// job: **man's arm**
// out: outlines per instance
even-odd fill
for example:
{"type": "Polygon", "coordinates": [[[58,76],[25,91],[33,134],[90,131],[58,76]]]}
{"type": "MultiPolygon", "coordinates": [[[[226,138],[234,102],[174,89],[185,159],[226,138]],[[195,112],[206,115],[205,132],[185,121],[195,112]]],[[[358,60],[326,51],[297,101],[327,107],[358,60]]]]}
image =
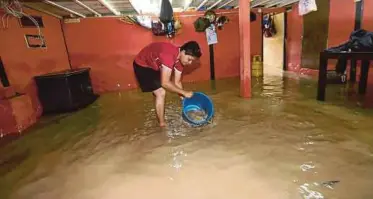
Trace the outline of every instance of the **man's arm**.
{"type": "MultiPolygon", "coordinates": [[[[166,89],[184,96],[189,94],[185,91],[182,89],[182,86],[180,87],[172,82],[171,82],[170,78],[171,80],[172,69],[169,68],[165,66],[162,66],[161,71],[161,81],[162,87],[166,88],[166,89]]],[[[176,79],[176,76],[175,77],[176,79]]]]}
{"type": "MultiPolygon", "coordinates": [[[[176,69],[174,73],[174,82],[177,87],[181,89],[183,89],[183,86],[181,81],[182,73],[183,72],[181,72],[176,69]]],[[[181,99],[185,98],[181,95],[179,95],[181,99]]]]}
{"type": "Polygon", "coordinates": [[[174,82],[177,87],[181,89],[183,89],[182,82],[181,83],[182,72],[181,72],[177,70],[175,70],[174,75],[174,82]]]}

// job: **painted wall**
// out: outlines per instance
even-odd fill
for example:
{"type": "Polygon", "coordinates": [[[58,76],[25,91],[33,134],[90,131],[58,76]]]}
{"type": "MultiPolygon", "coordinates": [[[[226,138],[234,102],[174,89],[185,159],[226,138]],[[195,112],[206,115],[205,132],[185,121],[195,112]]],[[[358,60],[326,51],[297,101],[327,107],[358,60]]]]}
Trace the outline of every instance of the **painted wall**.
{"type": "Polygon", "coordinates": [[[348,40],[349,36],[354,29],[355,21],[355,2],[352,0],[330,0],[329,24],[328,36],[328,40],[327,47],[331,47],[340,45],[348,40]]]}
{"type": "Polygon", "coordinates": [[[301,69],[301,65],[302,40],[303,22],[303,18],[299,16],[298,8],[298,4],[294,4],[291,11],[289,13],[288,11],[287,20],[287,38],[286,42],[287,48],[287,70],[290,71],[295,72],[299,72],[301,69]]]}
{"type": "MultiPolygon", "coordinates": [[[[118,18],[95,18],[83,19],[78,23],[63,24],[67,44],[73,68],[88,66],[92,68],[91,74],[94,91],[98,93],[136,88],[137,84],[133,74],[132,62],[137,53],[145,46],[150,43],[156,41],[167,41],[175,44],[180,45],[189,40],[196,40],[201,46],[203,55],[200,60],[199,63],[186,69],[186,73],[183,79],[184,82],[202,81],[210,79],[210,71],[209,50],[206,39],[205,33],[201,33],[195,32],[193,22],[203,14],[194,11],[178,16],[183,25],[181,32],[174,39],[170,40],[163,36],[155,36],[148,30],[142,27],[121,22],[118,18]]],[[[218,30],[218,43],[214,48],[216,79],[228,77],[238,76],[239,72],[239,43],[238,14],[237,9],[228,13],[221,13],[229,17],[230,22],[223,27],[223,30],[218,30]]],[[[257,21],[252,23],[252,54],[261,54],[261,41],[256,39],[261,33],[261,22],[259,16],[257,21]]]]}
{"type": "Polygon", "coordinates": [[[42,28],[42,33],[46,39],[47,49],[36,49],[28,48],[25,42],[25,34],[37,34],[38,32],[36,28],[21,28],[17,19],[13,17],[9,18],[9,28],[5,30],[0,31],[0,55],[2,58],[11,86],[15,88],[16,91],[21,92],[27,92],[27,88],[33,84],[32,80],[33,76],[45,73],[69,68],[69,64],[65,47],[59,19],[34,11],[26,9],[26,12],[32,15],[42,16],[45,28],[42,28]]]}
{"type": "MultiPolygon", "coordinates": [[[[354,29],[355,17],[355,4],[353,0],[330,0],[330,4],[329,19],[327,47],[336,46],[348,40],[349,36],[354,29]]],[[[294,4],[291,11],[288,14],[288,22],[287,20],[288,32],[287,45],[288,49],[287,54],[288,63],[287,64],[288,70],[299,73],[309,75],[317,75],[319,71],[310,69],[303,68],[301,64],[303,32],[303,17],[298,15],[298,4],[294,4]]],[[[363,26],[372,27],[373,31],[373,25],[368,25],[373,23],[369,23],[369,21],[372,22],[369,10],[372,10],[371,1],[364,1],[364,9],[363,26]]],[[[335,67],[336,61],[331,60],[328,67],[331,69],[335,67]]]]}
{"type": "MultiPolygon", "coordinates": [[[[343,43],[349,39],[349,36],[354,29],[355,21],[355,4],[354,0],[330,0],[329,26],[328,29],[328,38],[327,47],[337,46],[343,43]]],[[[303,23],[302,25],[303,17],[298,15],[298,4],[294,4],[292,11],[288,13],[288,22],[287,20],[288,32],[287,45],[288,49],[287,53],[288,63],[288,70],[291,71],[302,74],[318,76],[318,70],[314,70],[302,68],[300,61],[302,45],[303,23]]],[[[365,0],[363,10],[362,28],[373,32],[373,1],[369,0],[365,0]]],[[[368,78],[368,85],[364,105],[366,107],[373,107],[373,73],[372,62],[368,78]]],[[[327,68],[331,69],[335,68],[336,61],[330,60],[327,68]]],[[[358,66],[357,71],[357,81],[359,78],[360,68],[358,66]]]]}
{"type": "Polygon", "coordinates": [[[40,115],[42,111],[37,98],[36,87],[33,81],[33,76],[41,74],[70,68],[65,47],[59,19],[32,10],[24,9],[25,12],[32,15],[42,16],[45,28],[41,29],[47,44],[47,49],[32,49],[28,48],[25,42],[25,34],[38,34],[37,28],[21,28],[19,21],[15,17],[10,17],[8,28],[0,31],[0,53],[11,87],[6,89],[0,86],[0,106],[4,108],[0,112],[0,118],[5,118],[15,121],[0,122],[0,131],[6,132],[10,131],[14,132],[20,129],[24,129],[33,124],[40,115]],[[2,99],[6,96],[8,97],[14,95],[14,92],[27,94],[7,100],[2,99]],[[10,119],[9,116],[14,116],[10,119]]]}
{"type": "Polygon", "coordinates": [[[363,13],[362,27],[367,30],[372,31],[373,31],[373,1],[369,0],[365,0],[364,2],[363,13]]]}
{"type": "MultiPolygon", "coordinates": [[[[350,35],[353,30],[354,32],[355,20],[355,2],[351,0],[331,0],[330,3],[329,27],[328,33],[328,37],[327,48],[331,47],[338,46],[347,41],[348,41],[350,35]]],[[[336,60],[330,60],[328,66],[329,69],[334,69],[337,62],[336,60]]]]}
{"type": "MultiPolygon", "coordinates": [[[[348,39],[350,34],[354,30],[355,16],[355,4],[353,0],[330,0],[330,7],[328,21],[329,19],[328,32],[328,36],[327,43],[325,48],[339,45],[344,42],[348,39]]],[[[288,60],[288,70],[302,74],[309,75],[317,75],[319,70],[304,68],[301,62],[303,43],[302,45],[303,35],[303,17],[298,15],[298,4],[294,4],[291,12],[289,12],[288,19],[288,39],[287,44],[289,47],[287,54],[288,60]]],[[[335,68],[336,60],[330,60],[329,63],[328,68],[331,69],[335,68]]],[[[319,59],[315,57],[316,59],[315,63],[318,64],[317,59],[319,59]]]]}

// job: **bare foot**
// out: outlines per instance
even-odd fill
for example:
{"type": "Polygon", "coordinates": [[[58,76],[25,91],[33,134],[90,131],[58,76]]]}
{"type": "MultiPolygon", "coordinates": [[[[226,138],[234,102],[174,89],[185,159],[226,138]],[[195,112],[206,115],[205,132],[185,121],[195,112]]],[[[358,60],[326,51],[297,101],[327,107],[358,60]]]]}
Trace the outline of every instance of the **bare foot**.
{"type": "Polygon", "coordinates": [[[158,125],[161,127],[166,127],[166,123],[163,122],[158,125]]]}

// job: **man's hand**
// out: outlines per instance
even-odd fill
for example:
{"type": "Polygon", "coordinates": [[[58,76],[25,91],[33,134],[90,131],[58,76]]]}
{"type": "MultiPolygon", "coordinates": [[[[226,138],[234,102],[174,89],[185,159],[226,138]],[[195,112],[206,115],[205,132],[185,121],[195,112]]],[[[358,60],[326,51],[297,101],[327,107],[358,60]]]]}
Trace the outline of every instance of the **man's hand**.
{"type": "Polygon", "coordinates": [[[193,92],[191,91],[186,91],[185,90],[184,97],[189,98],[191,98],[193,96],[193,92]]]}

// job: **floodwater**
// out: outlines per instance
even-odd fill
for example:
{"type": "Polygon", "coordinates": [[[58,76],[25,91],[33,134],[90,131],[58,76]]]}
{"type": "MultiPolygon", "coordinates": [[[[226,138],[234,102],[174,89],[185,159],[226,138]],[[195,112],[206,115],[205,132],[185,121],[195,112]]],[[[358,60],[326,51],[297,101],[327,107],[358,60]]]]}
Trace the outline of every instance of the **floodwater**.
{"type": "Polygon", "coordinates": [[[239,81],[235,79],[220,80],[214,83],[209,82],[187,85],[186,87],[207,93],[214,102],[216,113],[213,122],[207,126],[193,129],[183,122],[180,113],[180,102],[175,94],[168,94],[166,111],[168,128],[162,129],[157,126],[151,95],[136,91],[106,94],[90,106],[73,114],[68,114],[54,118],[45,119],[29,130],[25,136],[0,148],[0,199],[154,199],[302,199],[373,199],[373,109],[363,108],[365,99],[353,95],[351,89],[340,85],[328,86],[327,102],[323,103],[315,101],[316,89],[314,80],[286,76],[267,76],[262,79],[253,79],[253,96],[250,100],[239,98],[239,81]]]}

